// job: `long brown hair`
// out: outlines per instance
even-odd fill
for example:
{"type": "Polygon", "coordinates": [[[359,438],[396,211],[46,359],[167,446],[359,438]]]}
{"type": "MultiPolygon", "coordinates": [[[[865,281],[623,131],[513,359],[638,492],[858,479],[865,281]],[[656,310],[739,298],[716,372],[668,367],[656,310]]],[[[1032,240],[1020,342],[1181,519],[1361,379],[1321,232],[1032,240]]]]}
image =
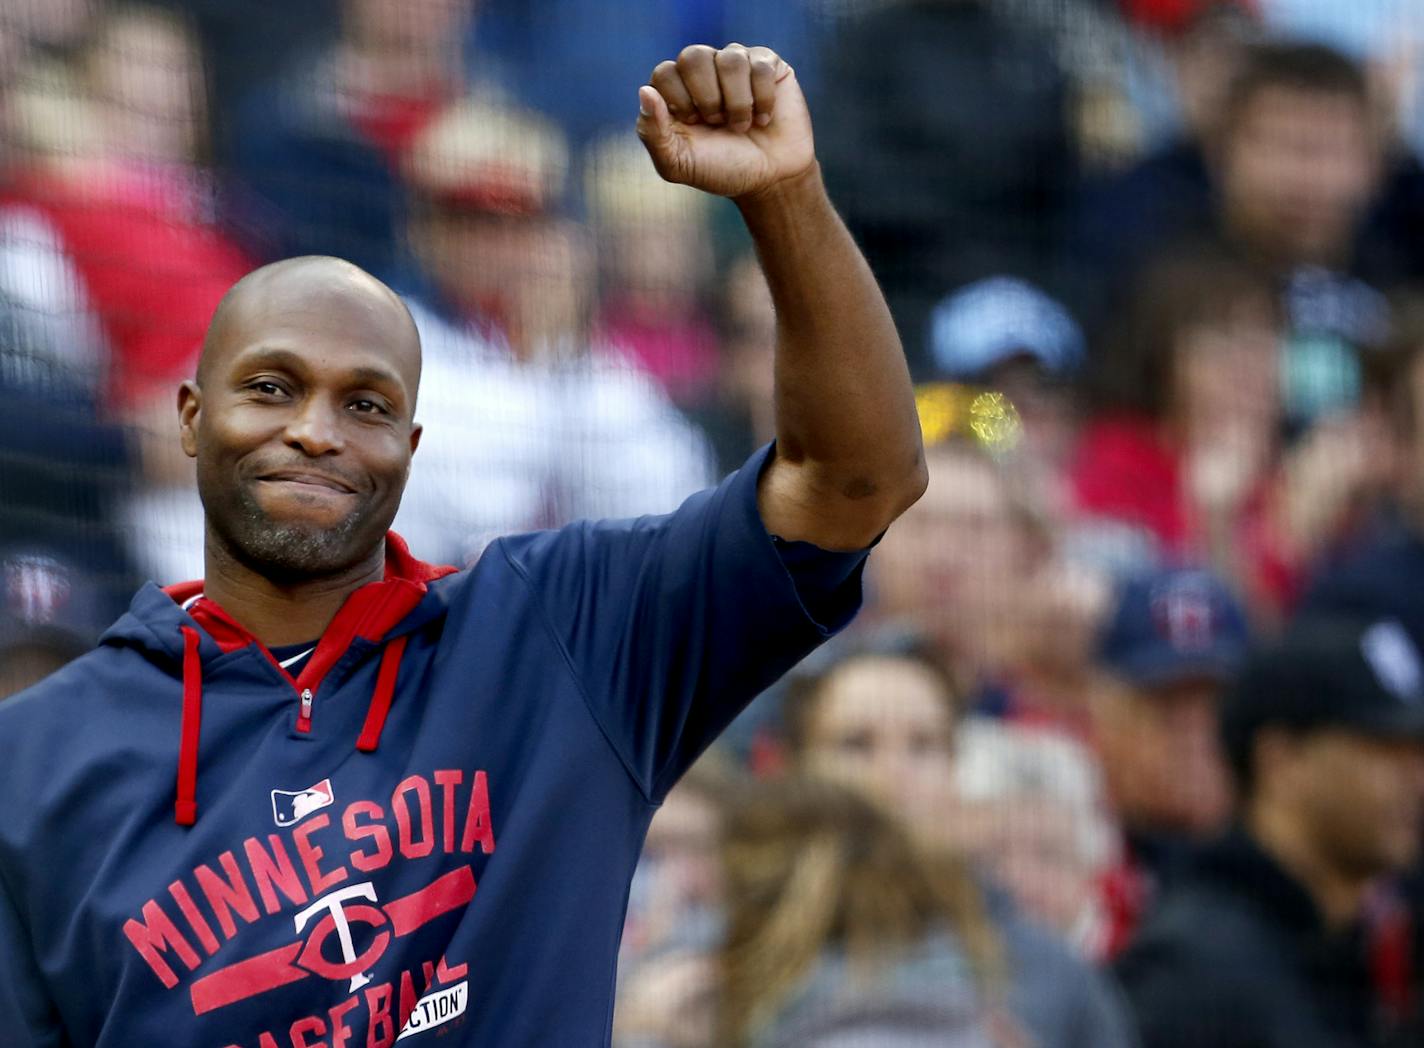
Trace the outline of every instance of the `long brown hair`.
{"type": "Polygon", "coordinates": [[[953,932],[963,949],[987,1005],[999,998],[1004,976],[1003,950],[986,913],[982,893],[958,859],[923,853],[892,817],[851,789],[811,778],[793,776],[748,787],[730,808],[724,841],[728,926],[721,958],[722,996],[719,1045],[747,1045],[751,1031],[774,1017],[828,946],[842,949],[854,969],[867,970],[888,962],[938,928],[953,932]]]}
{"type": "Polygon", "coordinates": [[[1194,328],[1223,322],[1246,304],[1261,304],[1279,324],[1283,321],[1277,285],[1268,272],[1239,251],[1212,237],[1196,237],[1173,243],[1147,261],[1129,287],[1129,295],[1108,327],[1089,382],[1089,407],[1095,413],[1130,413],[1161,422],[1169,416],[1176,393],[1177,354],[1182,350],[1182,336],[1194,328]]]}

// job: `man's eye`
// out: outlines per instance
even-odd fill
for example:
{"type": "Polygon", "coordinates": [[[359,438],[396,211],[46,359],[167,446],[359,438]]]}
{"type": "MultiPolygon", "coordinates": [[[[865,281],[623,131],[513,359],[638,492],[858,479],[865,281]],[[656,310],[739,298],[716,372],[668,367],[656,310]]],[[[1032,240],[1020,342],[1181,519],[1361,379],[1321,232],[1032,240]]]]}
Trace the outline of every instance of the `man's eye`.
{"type": "Polygon", "coordinates": [[[262,380],[250,384],[248,388],[255,392],[267,396],[280,396],[285,392],[281,386],[274,382],[262,380]]]}
{"type": "Polygon", "coordinates": [[[372,400],[366,399],[361,399],[351,403],[350,407],[358,413],[375,414],[387,414],[386,410],[383,406],[372,400]]]}

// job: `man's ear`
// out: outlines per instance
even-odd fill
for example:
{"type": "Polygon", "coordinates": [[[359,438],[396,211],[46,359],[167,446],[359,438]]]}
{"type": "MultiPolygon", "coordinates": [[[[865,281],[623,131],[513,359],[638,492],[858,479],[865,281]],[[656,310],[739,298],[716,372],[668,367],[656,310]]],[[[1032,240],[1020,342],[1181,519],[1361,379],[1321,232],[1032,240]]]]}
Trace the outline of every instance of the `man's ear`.
{"type": "Polygon", "coordinates": [[[423,428],[420,424],[416,423],[412,425],[410,437],[410,446],[412,455],[416,452],[423,432],[423,428]]]}
{"type": "Polygon", "coordinates": [[[201,408],[201,389],[194,380],[186,380],[180,386],[177,397],[180,427],[180,440],[183,451],[190,459],[197,456],[197,440],[196,429],[201,408]]]}

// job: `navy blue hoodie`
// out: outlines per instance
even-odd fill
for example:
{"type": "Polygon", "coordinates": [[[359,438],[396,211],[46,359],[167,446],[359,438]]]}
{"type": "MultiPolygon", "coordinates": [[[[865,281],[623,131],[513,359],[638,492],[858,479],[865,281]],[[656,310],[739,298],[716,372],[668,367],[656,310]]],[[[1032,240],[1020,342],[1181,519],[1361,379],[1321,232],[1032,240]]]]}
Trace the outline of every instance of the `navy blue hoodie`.
{"type": "Polygon", "coordinates": [[[665,517],[588,524],[498,540],[468,572],[429,568],[390,537],[386,578],[353,593],[296,679],[192,584],[167,592],[149,584],[91,653],[0,708],[0,1040],[8,1048],[65,1045],[279,1048],[393,1045],[575,1046],[608,1044],[616,954],[631,875],[653,810],[682,772],[752,697],[844,622],[814,622],[757,511],[756,487],[765,449],[734,476],[665,517]]]}

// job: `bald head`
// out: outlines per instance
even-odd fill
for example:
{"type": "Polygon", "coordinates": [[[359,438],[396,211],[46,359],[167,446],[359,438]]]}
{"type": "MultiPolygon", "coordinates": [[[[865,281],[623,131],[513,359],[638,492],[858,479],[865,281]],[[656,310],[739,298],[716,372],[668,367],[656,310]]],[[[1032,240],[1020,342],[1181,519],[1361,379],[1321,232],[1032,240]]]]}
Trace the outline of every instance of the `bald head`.
{"type": "Polygon", "coordinates": [[[390,350],[389,363],[406,377],[413,405],[419,380],[421,361],[419,338],[412,316],[402,299],[380,280],[348,261],[330,256],[303,256],[273,262],[250,272],[228,290],[215,311],[204,342],[196,374],[200,386],[229,355],[274,328],[320,322],[325,318],[344,327],[347,321],[368,335],[377,335],[390,350]]]}
{"type": "Polygon", "coordinates": [[[384,536],[394,518],[420,436],[414,415],[421,365],[419,337],[408,309],[388,287],[349,262],[327,257],[303,257],[268,265],[246,276],[229,291],[217,309],[205,341],[196,382],[185,382],[179,394],[180,433],[185,452],[197,460],[198,488],[207,514],[209,555],[279,580],[332,578],[361,565],[380,567],[384,536]]]}

